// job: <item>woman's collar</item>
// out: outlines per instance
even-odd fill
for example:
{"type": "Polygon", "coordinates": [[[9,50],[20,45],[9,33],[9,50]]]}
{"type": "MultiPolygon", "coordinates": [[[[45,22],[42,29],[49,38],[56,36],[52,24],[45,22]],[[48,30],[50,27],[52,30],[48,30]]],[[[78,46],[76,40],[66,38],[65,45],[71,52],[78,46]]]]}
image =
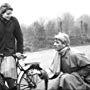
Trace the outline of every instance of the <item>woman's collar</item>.
{"type": "Polygon", "coordinates": [[[10,20],[6,20],[6,19],[1,16],[3,15],[0,15],[0,20],[4,22],[5,24],[9,22],[11,19],[10,20]]]}

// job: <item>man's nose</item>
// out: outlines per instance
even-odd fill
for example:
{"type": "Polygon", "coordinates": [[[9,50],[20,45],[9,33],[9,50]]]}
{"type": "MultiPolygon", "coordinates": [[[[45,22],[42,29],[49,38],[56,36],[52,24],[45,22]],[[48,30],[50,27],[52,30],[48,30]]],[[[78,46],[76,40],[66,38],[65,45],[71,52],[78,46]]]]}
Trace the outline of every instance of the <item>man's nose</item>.
{"type": "Polygon", "coordinates": [[[56,44],[58,43],[54,42],[54,46],[58,45],[56,44]]]}

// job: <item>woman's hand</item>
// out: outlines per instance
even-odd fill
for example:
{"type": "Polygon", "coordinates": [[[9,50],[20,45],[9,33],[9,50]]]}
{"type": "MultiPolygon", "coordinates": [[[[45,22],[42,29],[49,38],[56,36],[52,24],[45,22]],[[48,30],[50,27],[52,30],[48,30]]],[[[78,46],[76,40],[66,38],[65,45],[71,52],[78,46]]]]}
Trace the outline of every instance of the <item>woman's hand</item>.
{"type": "Polygon", "coordinates": [[[17,52],[16,55],[19,59],[22,55],[20,52],[17,52]]]}

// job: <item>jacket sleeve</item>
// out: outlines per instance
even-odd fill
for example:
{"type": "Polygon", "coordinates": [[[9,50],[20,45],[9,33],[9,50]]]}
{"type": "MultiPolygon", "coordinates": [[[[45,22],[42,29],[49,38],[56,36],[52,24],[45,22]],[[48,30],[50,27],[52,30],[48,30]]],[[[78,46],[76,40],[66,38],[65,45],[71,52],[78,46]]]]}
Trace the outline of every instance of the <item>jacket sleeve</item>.
{"type": "Polygon", "coordinates": [[[90,60],[84,55],[77,55],[77,58],[76,56],[79,69],[78,72],[80,76],[82,76],[86,77],[86,76],[90,75],[90,60]]]}
{"type": "Polygon", "coordinates": [[[17,44],[16,45],[16,52],[24,53],[23,52],[23,36],[19,23],[17,19],[15,17],[15,26],[14,33],[16,40],[17,44]]]}
{"type": "Polygon", "coordinates": [[[86,55],[78,54],[77,53],[76,58],[78,66],[79,67],[83,67],[89,65],[90,65],[90,61],[88,57],[86,55]]]}

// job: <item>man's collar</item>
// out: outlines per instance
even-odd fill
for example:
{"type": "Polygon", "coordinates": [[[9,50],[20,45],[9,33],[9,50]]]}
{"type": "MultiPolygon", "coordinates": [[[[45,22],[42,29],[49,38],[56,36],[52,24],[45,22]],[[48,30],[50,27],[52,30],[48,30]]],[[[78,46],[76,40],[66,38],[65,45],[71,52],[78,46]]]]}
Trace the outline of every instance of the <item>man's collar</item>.
{"type": "Polygon", "coordinates": [[[69,52],[70,48],[71,47],[66,47],[62,49],[63,50],[58,51],[61,56],[65,56],[68,50],[69,52]]]}

